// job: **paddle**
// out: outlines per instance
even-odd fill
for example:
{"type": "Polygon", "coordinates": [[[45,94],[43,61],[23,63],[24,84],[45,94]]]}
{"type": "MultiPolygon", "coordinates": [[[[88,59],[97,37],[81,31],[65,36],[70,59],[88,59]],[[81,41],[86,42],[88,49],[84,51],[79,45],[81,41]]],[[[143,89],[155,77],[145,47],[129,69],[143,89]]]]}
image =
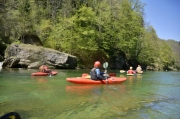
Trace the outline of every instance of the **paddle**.
{"type": "Polygon", "coordinates": [[[106,63],[103,63],[103,68],[105,69],[106,75],[106,83],[108,84],[107,72],[108,62],[104,62],[106,63]]]}
{"type": "Polygon", "coordinates": [[[51,73],[52,72],[48,73],[49,77],[51,77],[51,73]]]}

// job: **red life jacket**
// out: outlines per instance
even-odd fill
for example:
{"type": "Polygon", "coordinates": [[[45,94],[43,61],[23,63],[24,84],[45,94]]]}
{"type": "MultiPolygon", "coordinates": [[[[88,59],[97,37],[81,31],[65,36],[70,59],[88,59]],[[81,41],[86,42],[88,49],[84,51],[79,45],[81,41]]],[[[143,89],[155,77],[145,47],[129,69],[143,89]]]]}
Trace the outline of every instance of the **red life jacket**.
{"type": "Polygon", "coordinates": [[[126,73],[130,74],[134,74],[134,71],[132,70],[128,70],[128,72],[126,73]]]}

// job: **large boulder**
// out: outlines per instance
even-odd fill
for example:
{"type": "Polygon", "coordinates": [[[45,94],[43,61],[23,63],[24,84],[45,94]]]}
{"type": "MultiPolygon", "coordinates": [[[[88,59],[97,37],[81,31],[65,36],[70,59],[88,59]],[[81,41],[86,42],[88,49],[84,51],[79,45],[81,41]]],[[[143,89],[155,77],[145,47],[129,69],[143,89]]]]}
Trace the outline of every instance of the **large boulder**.
{"type": "Polygon", "coordinates": [[[46,63],[50,68],[69,69],[73,69],[77,67],[77,59],[76,57],[69,54],[57,51],[52,49],[46,48],[39,46],[32,45],[28,44],[12,44],[6,48],[5,53],[5,59],[3,62],[3,67],[18,68],[38,68],[42,63],[46,63]]]}

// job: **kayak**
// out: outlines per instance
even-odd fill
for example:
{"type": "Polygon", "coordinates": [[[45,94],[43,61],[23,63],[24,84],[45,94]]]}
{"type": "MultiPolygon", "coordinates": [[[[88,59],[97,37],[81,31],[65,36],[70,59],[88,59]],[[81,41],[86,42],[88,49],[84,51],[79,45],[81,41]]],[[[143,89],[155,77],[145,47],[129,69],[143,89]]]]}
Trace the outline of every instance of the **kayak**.
{"type": "MultiPolygon", "coordinates": [[[[89,74],[85,73],[84,74],[83,72],[82,77],[88,78],[92,78],[91,77],[89,74]]],[[[116,75],[116,73],[110,73],[107,75],[115,77],[116,75]]]]}
{"type": "MultiPolygon", "coordinates": [[[[31,76],[49,76],[49,74],[48,73],[40,72],[34,72],[36,73],[32,73],[31,76]]],[[[55,75],[59,72],[55,71],[52,71],[52,74],[50,75],[55,75]]]]}
{"type": "Polygon", "coordinates": [[[127,74],[127,76],[134,76],[134,74],[127,74]]]}
{"type": "Polygon", "coordinates": [[[0,117],[0,119],[21,119],[20,115],[16,112],[9,112],[0,117]]]}
{"type": "Polygon", "coordinates": [[[120,70],[120,73],[125,73],[125,71],[124,70],[120,70]]]}
{"type": "Polygon", "coordinates": [[[112,76],[116,76],[116,73],[110,73],[107,75],[112,76]]]}
{"type": "MultiPolygon", "coordinates": [[[[34,72],[36,73],[32,73],[31,76],[49,76],[49,74],[48,73],[40,72],[34,72]]],[[[55,71],[52,71],[52,74],[50,75],[55,75],[59,72],[55,71]]]]}
{"type": "Polygon", "coordinates": [[[143,73],[143,71],[139,71],[138,73],[136,70],[136,73],[141,74],[143,73]]]}
{"type": "Polygon", "coordinates": [[[142,73],[138,72],[135,74],[143,74],[143,71],[142,73]]]}
{"type": "Polygon", "coordinates": [[[116,84],[121,83],[125,81],[126,81],[127,78],[125,77],[121,78],[123,77],[112,77],[108,78],[107,83],[106,80],[93,80],[88,78],[82,77],[73,77],[71,78],[66,78],[66,81],[73,83],[80,84],[116,84]]]}

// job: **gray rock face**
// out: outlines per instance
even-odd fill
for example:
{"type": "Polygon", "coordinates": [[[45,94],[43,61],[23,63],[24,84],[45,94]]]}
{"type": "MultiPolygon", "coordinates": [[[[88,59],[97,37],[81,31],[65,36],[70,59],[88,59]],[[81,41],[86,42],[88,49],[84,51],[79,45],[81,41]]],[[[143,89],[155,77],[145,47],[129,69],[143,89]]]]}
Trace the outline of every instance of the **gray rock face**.
{"type": "Polygon", "coordinates": [[[37,68],[45,62],[47,66],[51,67],[49,68],[69,69],[73,69],[77,67],[77,59],[76,57],[66,53],[60,52],[57,51],[52,49],[46,48],[39,46],[32,45],[28,44],[12,44],[6,49],[5,54],[5,59],[3,63],[3,67],[8,67],[12,68],[17,67],[33,68],[37,68]]]}

